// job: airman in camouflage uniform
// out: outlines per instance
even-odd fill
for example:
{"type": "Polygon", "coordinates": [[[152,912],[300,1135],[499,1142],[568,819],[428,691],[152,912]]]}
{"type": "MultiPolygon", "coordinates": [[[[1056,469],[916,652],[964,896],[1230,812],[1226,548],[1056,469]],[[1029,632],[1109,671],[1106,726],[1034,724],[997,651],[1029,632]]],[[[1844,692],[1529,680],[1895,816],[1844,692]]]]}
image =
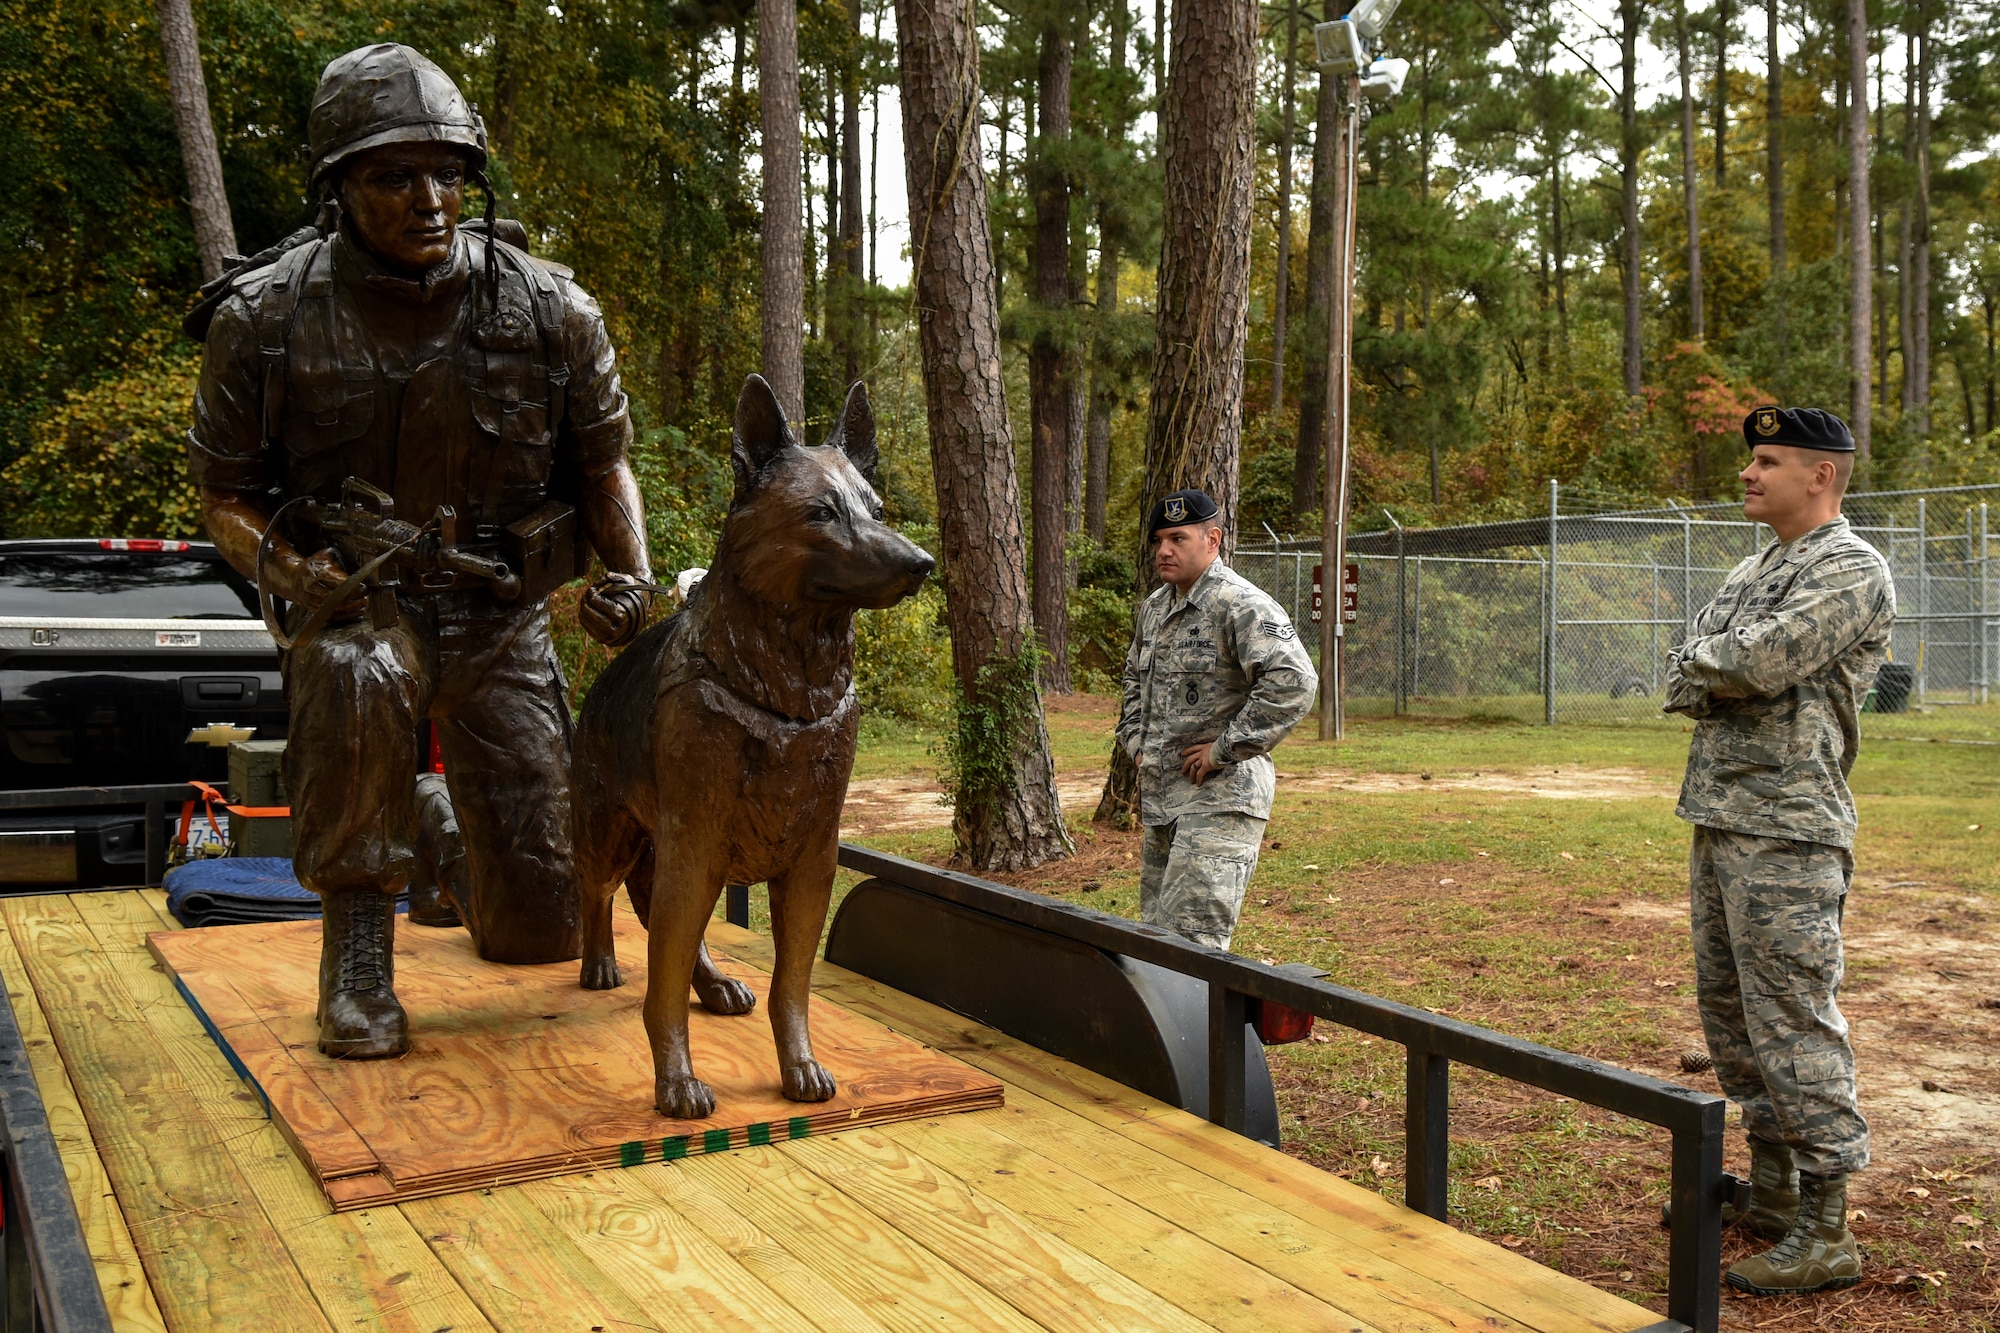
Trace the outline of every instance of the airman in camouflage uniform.
{"type": "Polygon", "coordinates": [[[1228,949],[1275,794],[1275,769],[1269,753],[1309,710],[1317,691],[1317,674],[1286,613],[1266,594],[1208,552],[1206,567],[1186,559],[1174,570],[1172,544],[1192,533],[1212,547],[1219,539],[1214,502],[1199,491],[1169,495],[1156,506],[1148,534],[1160,539],[1156,559],[1165,581],[1143,604],[1123,675],[1123,705],[1116,736],[1139,769],[1141,818],[1145,829],[1141,885],[1141,918],[1213,948],[1228,949]]]}
{"type": "Polygon", "coordinates": [[[1858,1108],[1853,1054],[1836,998],[1843,972],[1841,918],[1851,877],[1856,811],[1846,782],[1858,749],[1858,712],[1888,647],[1895,600],[1887,562],[1838,513],[1853,444],[1844,424],[1825,412],[1761,408],[1744,422],[1755,456],[1745,475],[1747,515],[1771,524],[1779,539],[1737,567],[1693,624],[1693,637],[1672,652],[1666,708],[1697,721],[1677,814],[1695,825],[1691,857],[1691,915],[1701,1019],[1722,1088],[1740,1106],[1752,1157],[1752,1202],[1741,1221],[1780,1246],[1730,1270],[1731,1285],[1757,1293],[1816,1290],[1859,1280],[1859,1258],[1844,1218],[1845,1178],[1868,1164],[1868,1128],[1858,1108]]]}

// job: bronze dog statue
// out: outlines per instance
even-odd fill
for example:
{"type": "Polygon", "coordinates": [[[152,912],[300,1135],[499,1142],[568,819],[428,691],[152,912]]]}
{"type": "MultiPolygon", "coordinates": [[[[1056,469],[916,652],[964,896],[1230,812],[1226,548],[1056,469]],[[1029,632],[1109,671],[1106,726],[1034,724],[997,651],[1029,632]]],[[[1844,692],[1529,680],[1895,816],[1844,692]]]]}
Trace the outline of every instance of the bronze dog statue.
{"type": "Polygon", "coordinates": [[[645,632],[603,672],[582,708],[575,747],[575,850],[584,933],[581,985],[598,990],[622,984],[612,944],[612,899],[622,879],[649,931],[645,1022],[655,1063],[657,1108],[672,1118],[702,1118],[714,1113],[715,1096],[692,1069],[688,1038],[690,986],[712,1013],[742,1014],[755,1004],[750,990],[716,970],[702,942],[724,883],[768,883],[777,957],[770,1009],[786,1098],[820,1102],[834,1095],[835,1081],[813,1057],[808,1024],[809,981],[835,875],[839,820],[855,755],[858,708],[853,682],[855,610],[889,607],[915,591],[935,565],[930,555],[885,525],[872,481],[878,459],[873,416],[864,386],[857,382],[823,447],[797,445],[769,385],[753,374],[741,391],[733,431],[734,495],[712,565],[681,611],[645,632]]]}

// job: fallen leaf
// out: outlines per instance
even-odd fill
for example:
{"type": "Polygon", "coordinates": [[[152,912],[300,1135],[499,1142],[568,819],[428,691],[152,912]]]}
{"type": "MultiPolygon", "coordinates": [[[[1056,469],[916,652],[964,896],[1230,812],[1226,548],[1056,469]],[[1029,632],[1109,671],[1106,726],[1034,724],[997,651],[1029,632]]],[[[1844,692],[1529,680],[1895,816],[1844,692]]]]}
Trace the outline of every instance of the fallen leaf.
{"type": "Polygon", "coordinates": [[[1491,1191],[1497,1191],[1501,1186],[1502,1182],[1500,1176],[1489,1176],[1474,1182],[1475,1187],[1491,1191]]]}
{"type": "Polygon", "coordinates": [[[1510,1249],[1520,1249],[1525,1243],[1524,1239],[1513,1235],[1504,1235],[1499,1243],[1510,1249]]]}
{"type": "Polygon", "coordinates": [[[1371,1099],[1364,1097],[1359,1099],[1354,1109],[1356,1113],[1365,1112],[1371,1107],[1371,1099]]]}
{"type": "Polygon", "coordinates": [[[1260,963],[1267,966],[1275,965],[1275,959],[1268,957],[1258,959],[1260,963]]]}
{"type": "Polygon", "coordinates": [[[1454,878],[1447,877],[1441,878],[1438,882],[1440,886],[1454,886],[1457,882],[1454,878]]]}
{"type": "Polygon", "coordinates": [[[1486,857],[1490,857],[1490,853],[1483,851],[1476,852],[1476,856],[1484,858],[1486,857]]]}
{"type": "Polygon", "coordinates": [[[1624,961],[1630,962],[1638,960],[1636,954],[1628,954],[1624,956],[1624,961]]]}
{"type": "Polygon", "coordinates": [[[1966,826],[1968,831],[1978,831],[1982,826],[1978,823],[1974,823],[1966,826]]]}
{"type": "Polygon", "coordinates": [[[1902,1191],[1905,1196],[1921,1199],[1928,1199],[1931,1193],[1927,1188],[1920,1186],[1912,1186],[1902,1191]]]}
{"type": "Polygon", "coordinates": [[[1324,899],[1325,902],[1329,904],[1337,904],[1341,901],[1339,897],[1331,895],[1327,895],[1324,899]]]}
{"type": "Polygon", "coordinates": [[[1565,851],[1559,853],[1559,856],[1563,859],[1573,861],[1577,858],[1572,853],[1565,851]]]}
{"type": "Polygon", "coordinates": [[[1267,907],[1271,905],[1271,899],[1267,897],[1259,899],[1259,905],[1267,907]]]}
{"type": "Polygon", "coordinates": [[[1322,868],[1317,864],[1307,864],[1301,867],[1303,870],[1316,871],[1322,868]]]}
{"type": "Polygon", "coordinates": [[[1863,1221],[1867,1221],[1868,1215],[1865,1209],[1853,1209],[1848,1211],[1847,1218],[1848,1222],[1863,1221]]]}
{"type": "Polygon", "coordinates": [[[1377,1178],[1385,1178],[1392,1172],[1393,1168],[1376,1155],[1371,1161],[1370,1169],[1377,1178]]]}
{"type": "Polygon", "coordinates": [[[1634,1273],[1630,1271],[1621,1271],[1618,1275],[1620,1282],[1631,1282],[1634,1278],[1634,1273]]]}
{"type": "Polygon", "coordinates": [[[1957,1214],[1950,1219],[1950,1225],[1955,1226],[1976,1227],[1983,1224],[1982,1219],[1968,1214],[1957,1214]]]}
{"type": "Polygon", "coordinates": [[[1985,1243],[1980,1240],[1968,1240],[1955,1242],[1961,1249],[1971,1252],[1985,1253],[1985,1243]]]}
{"type": "Polygon", "coordinates": [[[1331,1038],[1321,1033],[1312,1033],[1311,1040],[1316,1043],[1327,1044],[1331,1043],[1331,1038]]]}
{"type": "Polygon", "coordinates": [[[1679,984],[1676,980],[1667,980],[1655,979],[1652,984],[1657,988],[1672,988],[1679,984]]]}
{"type": "Polygon", "coordinates": [[[1892,1282],[1897,1285],[1930,1286],[1941,1286],[1948,1275],[1945,1270],[1929,1271],[1900,1271],[1892,1275],[1892,1282]]]}

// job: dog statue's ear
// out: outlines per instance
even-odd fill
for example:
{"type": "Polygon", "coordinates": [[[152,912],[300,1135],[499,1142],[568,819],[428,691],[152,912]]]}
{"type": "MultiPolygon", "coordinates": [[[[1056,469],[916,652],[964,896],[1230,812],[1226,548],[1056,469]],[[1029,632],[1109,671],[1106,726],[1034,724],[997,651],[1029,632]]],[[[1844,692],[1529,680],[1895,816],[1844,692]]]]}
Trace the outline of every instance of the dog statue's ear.
{"type": "Polygon", "coordinates": [[[735,497],[740,500],[752,489],[756,475],[772,457],[794,443],[784,412],[768,382],[759,375],[751,374],[746,379],[740,393],[734,419],[731,460],[735,478],[735,497]]]}
{"type": "Polygon", "coordinates": [[[824,443],[826,447],[839,447],[868,482],[873,486],[879,460],[875,421],[865,383],[857,381],[851,388],[841,414],[824,443]]]}

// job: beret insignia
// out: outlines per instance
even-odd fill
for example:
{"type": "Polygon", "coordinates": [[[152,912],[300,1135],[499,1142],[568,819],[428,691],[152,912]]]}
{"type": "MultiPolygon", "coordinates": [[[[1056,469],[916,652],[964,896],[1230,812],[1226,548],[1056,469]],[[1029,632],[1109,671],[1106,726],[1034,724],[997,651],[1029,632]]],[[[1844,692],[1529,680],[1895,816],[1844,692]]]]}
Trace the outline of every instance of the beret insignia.
{"type": "Polygon", "coordinates": [[[1165,505],[1165,514],[1168,519],[1176,523],[1183,522],[1187,517],[1187,505],[1184,498],[1176,496],[1168,499],[1165,505]]]}
{"type": "Polygon", "coordinates": [[[1779,423],[1777,411],[1773,408],[1762,408],[1755,414],[1755,428],[1760,435],[1768,437],[1777,433],[1779,429],[1779,423]]]}

